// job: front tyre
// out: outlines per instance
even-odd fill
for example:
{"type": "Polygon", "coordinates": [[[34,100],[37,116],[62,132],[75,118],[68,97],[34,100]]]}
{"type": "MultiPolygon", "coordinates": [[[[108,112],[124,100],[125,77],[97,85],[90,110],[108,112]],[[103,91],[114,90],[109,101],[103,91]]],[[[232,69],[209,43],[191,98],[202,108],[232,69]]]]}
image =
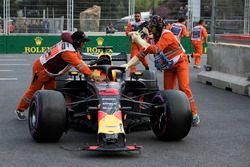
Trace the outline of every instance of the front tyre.
{"type": "Polygon", "coordinates": [[[156,95],[155,95],[153,99],[153,103],[156,104],[157,108],[152,113],[153,117],[151,119],[151,125],[154,133],[157,137],[158,139],[166,141],[173,141],[180,140],[185,137],[186,137],[190,130],[192,121],[192,116],[191,109],[188,98],[187,97],[183,92],[175,90],[164,90],[166,91],[161,91],[156,95]]]}
{"type": "Polygon", "coordinates": [[[32,99],[30,104],[28,118],[29,130],[31,135],[36,142],[56,142],[59,140],[66,128],[67,119],[66,110],[65,100],[62,94],[59,92],[51,90],[40,90],[35,93],[35,94],[32,99]]]}

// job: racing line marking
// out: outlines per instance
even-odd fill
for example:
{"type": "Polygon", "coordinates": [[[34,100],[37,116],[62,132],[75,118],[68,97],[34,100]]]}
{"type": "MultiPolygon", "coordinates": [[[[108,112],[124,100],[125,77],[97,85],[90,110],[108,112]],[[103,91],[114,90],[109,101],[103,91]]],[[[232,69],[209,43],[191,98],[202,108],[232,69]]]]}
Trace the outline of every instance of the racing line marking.
{"type": "Polygon", "coordinates": [[[0,61],[28,61],[25,59],[0,59],[0,61]]]}
{"type": "Polygon", "coordinates": [[[19,79],[16,78],[0,78],[0,81],[15,81],[19,79]]]}
{"type": "Polygon", "coordinates": [[[10,72],[14,70],[12,70],[0,70],[0,72],[10,72]]]}
{"type": "Polygon", "coordinates": [[[9,66],[7,65],[12,66],[30,66],[32,64],[0,64],[0,65],[5,66],[9,66]]]}
{"type": "Polygon", "coordinates": [[[20,57],[20,55],[15,55],[17,56],[12,55],[14,56],[6,55],[0,55],[1,58],[9,58],[16,57],[20,57]]]}

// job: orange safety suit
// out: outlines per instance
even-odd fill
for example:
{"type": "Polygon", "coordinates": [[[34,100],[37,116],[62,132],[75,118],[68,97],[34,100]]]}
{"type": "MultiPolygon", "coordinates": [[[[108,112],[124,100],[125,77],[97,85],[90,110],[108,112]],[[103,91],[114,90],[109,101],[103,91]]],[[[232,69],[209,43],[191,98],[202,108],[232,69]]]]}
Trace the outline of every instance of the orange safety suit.
{"type": "MultiPolygon", "coordinates": [[[[145,21],[138,21],[140,22],[133,21],[131,22],[129,22],[127,26],[126,33],[127,37],[128,35],[128,33],[132,31],[136,31],[138,30],[138,26],[142,24],[145,21]]],[[[131,52],[130,59],[131,59],[138,54],[138,52],[143,48],[140,45],[133,42],[131,42],[131,50],[130,54],[131,52]]],[[[148,62],[146,58],[142,59],[141,61],[145,68],[148,68],[149,66],[148,62]]],[[[134,66],[133,65],[130,69],[130,73],[132,73],[136,71],[136,67],[134,66]]]]}
{"type": "Polygon", "coordinates": [[[178,23],[174,23],[168,26],[167,29],[168,31],[169,29],[180,42],[181,37],[184,36],[188,36],[188,34],[186,26],[181,23],[177,22],[178,23]]]}
{"type": "Polygon", "coordinates": [[[151,53],[154,54],[158,54],[159,52],[163,52],[163,53],[170,61],[173,60],[173,65],[169,69],[165,69],[164,72],[164,89],[175,89],[176,87],[176,79],[178,79],[178,81],[179,89],[185,93],[189,99],[192,111],[192,115],[196,115],[197,111],[194,99],[192,93],[192,92],[189,86],[189,77],[188,64],[188,60],[187,56],[182,49],[180,44],[170,30],[163,30],[160,38],[159,41],[154,44],[154,37],[151,41],[151,45],[146,49],[138,53],[137,56],[140,60],[144,58],[147,54],[151,53]]]}
{"type": "Polygon", "coordinates": [[[202,44],[203,40],[207,40],[208,35],[206,29],[202,25],[198,25],[198,26],[193,27],[191,33],[190,31],[190,36],[192,43],[193,46],[195,51],[194,51],[192,55],[193,55],[194,61],[194,65],[200,65],[200,62],[202,54],[202,44]]]}
{"type": "Polygon", "coordinates": [[[56,87],[55,77],[65,74],[72,66],[76,67],[80,72],[88,76],[92,73],[88,66],[83,62],[81,56],[79,52],[75,50],[71,44],[66,42],[60,42],[55,45],[49,50],[47,51],[39,58],[34,62],[32,72],[32,80],[29,86],[18,104],[16,108],[16,109],[21,111],[24,112],[29,106],[32,97],[36,91],[42,89],[42,88],[47,89],[55,89],[56,87]]]}

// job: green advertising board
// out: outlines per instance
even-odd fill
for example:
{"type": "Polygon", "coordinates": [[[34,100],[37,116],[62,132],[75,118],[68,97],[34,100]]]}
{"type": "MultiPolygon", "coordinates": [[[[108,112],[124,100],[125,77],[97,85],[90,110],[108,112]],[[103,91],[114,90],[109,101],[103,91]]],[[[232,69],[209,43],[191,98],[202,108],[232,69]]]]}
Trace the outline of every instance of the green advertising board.
{"type": "Polygon", "coordinates": [[[31,35],[27,36],[19,35],[18,36],[10,35],[11,36],[7,36],[7,38],[6,43],[7,41],[6,53],[42,53],[44,52],[50,47],[58,41],[59,41],[59,36],[49,36],[31,35]]]}
{"type": "MultiPolygon", "coordinates": [[[[7,53],[16,53],[14,54],[23,53],[27,53],[38,54],[42,53],[52,46],[60,40],[60,37],[57,35],[41,35],[37,34],[39,35],[10,35],[6,36],[4,35],[0,36],[0,54],[7,53]]],[[[96,47],[97,46],[101,45],[106,46],[113,46],[113,52],[117,53],[122,52],[130,53],[130,42],[128,37],[126,36],[89,36],[89,37],[91,41],[87,43],[86,44],[86,45],[82,51],[85,52],[91,53],[96,52],[98,51],[96,47]]],[[[181,38],[181,43],[188,54],[192,53],[193,50],[190,39],[186,37],[181,38]]]]}
{"type": "MultiPolygon", "coordinates": [[[[0,41],[1,46],[0,53],[30,53],[34,54],[38,53],[42,53],[50,47],[52,46],[60,40],[59,36],[55,36],[35,35],[31,35],[27,36],[23,35],[13,36],[15,35],[12,35],[8,36],[0,36],[0,41]]],[[[129,53],[130,49],[130,43],[128,37],[124,36],[90,36],[90,42],[86,43],[86,46],[84,47],[83,52],[95,52],[97,51],[96,46],[98,46],[98,40],[99,42],[99,46],[101,40],[103,46],[113,46],[113,52],[124,52],[129,53]]]]}
{"type": "Polygon", "coordinates": [[[6,49],[7,45],[6,39],[7,37],[2,35],[1,37],[0,35],[0,54],[5,53],[7,53],[6,49]]]}

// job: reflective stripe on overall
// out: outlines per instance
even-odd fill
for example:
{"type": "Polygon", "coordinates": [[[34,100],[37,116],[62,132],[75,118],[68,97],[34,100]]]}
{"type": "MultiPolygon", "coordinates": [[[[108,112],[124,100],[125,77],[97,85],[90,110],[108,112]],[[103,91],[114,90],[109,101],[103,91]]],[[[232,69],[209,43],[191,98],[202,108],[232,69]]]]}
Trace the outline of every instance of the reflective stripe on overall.
{"type": "Polygon", "coordinates": [[[192,33],[191,40],[196,40],[200,41],[201,40],[202,26],[196,26],[192,29],[192,33]]]}
{"type": "MultiPolygon", "coordinates": [[[[55,58],[62,53],[66,51],[70,51],[74,52],[76,51],[73,46],[73,45],[67,42],[62,42],[62,41],[58,43],[45,52],[42,56],[41,54],[40,61],[42,65],[43,65],[55,58]]],[[[45,70],[48,74],[49,76],[54,77],[59,76],[72,67],[71,65],[68,65],[56,74],[52,73],[45,69],[45,70]]]]}
{"type": "MultiPolygon", "coordinates": [[[[176,64],[185,51],[181,44],[180,43],[175,36],[175,40],[179,43],[180,48],[172,50],[168,52],[164,52],[159,49],[156,45],[152,45],[154,46],[156,50],[155,59],[155,65],[157,69],[160,68],[159,70],[161,71],[162,70],[171,68],[172,65],[176,64]],[[162,56],[164,55],[165,57],[162,56]],[[159,67],[160,66],[162,67],[159,67]]],[[[171,31],[167,30],[163,30],[161,37],[166,33],[172,33],[171,31]]],[[[152,42],[156,43],[153,41],[152,41],[152,42]]]]}
{"type": "Polygon", "coordinates": [[[171,28],[170,30],[174,35],[177,39],[180,38],[182,31],[182,24],[180,23],[174,23],[171,28]]]}

